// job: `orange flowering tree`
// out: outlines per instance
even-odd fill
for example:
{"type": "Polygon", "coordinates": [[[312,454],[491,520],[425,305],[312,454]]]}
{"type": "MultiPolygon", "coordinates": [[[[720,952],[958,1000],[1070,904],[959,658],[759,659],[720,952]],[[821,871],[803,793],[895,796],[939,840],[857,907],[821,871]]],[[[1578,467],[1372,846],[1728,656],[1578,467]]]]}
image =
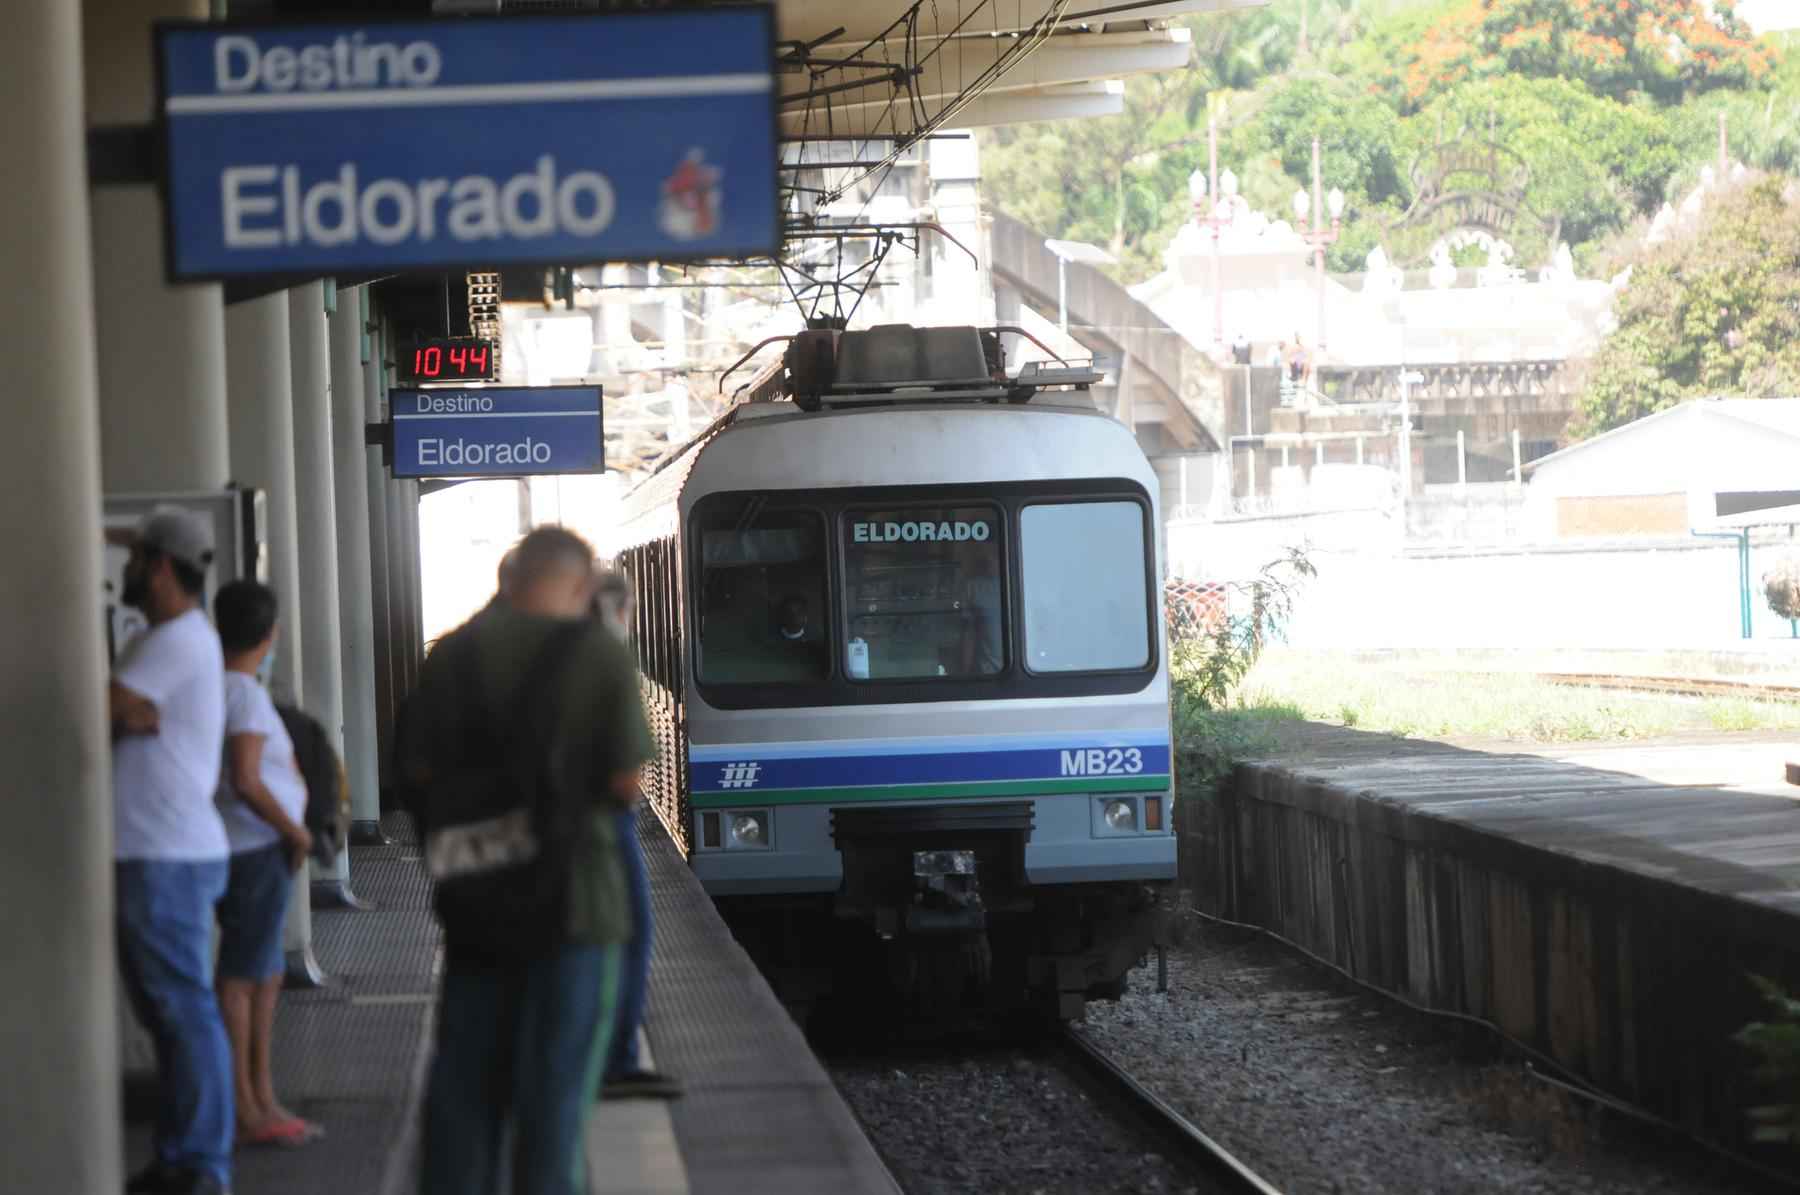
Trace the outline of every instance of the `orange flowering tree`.
{"type": "Polygon", "coordinates": [[[1446,89],[1473,78],[1515,75],[1580,79],[1595,93],[1620,98],[1642,92],[1662,101],[1675,101],[1716,87],[1748,85],[1767,76],[1773,64],[1770,50],[1756,42],[1735,12],[1732,0],[1511,0],[1467,0],[1446,13],[1414,48],[1402,79],[1407,98],[1415,107],[1446,89]]]}

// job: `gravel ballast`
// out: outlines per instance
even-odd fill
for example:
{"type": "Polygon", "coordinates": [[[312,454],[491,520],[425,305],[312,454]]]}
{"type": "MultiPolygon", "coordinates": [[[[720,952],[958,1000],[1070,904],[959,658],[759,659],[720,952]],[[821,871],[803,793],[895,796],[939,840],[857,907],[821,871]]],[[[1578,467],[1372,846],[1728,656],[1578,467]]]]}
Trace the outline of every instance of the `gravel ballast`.
{"type": "Polygon", "coordinates": [[[826,1058],[834,1079],[908,1195],[947,1195],[970,1192],[998,1195],[1090,1195],[1097,1192],[1206,1192],[1205,1188],[1163,1159],[1137,1133],[1100,1109],[1044,1048],[957,1047],[928,1050],[912,1049],[866,1058],[826,1058]]]}
{"type": "Polygon", "coordinates": [[[1169,952],[1169,991],[1155,994],[1153,967],[1132,972],[1130,990],[1121,1002],[1090,1004],[1083,1032],[1121,1065],[1274,1185],[1293,1195],[1304,1193],[1577,1193],[1685,1195],[1745,1190],[1743,1177],[1693,1149],[1598,1115],[1512,1064],[1495,1061],[1492,1043],[1481,1031],[1424,1016],[1351,984],[1278,942],[1189,918],[1185,945],[1169,952]]]}

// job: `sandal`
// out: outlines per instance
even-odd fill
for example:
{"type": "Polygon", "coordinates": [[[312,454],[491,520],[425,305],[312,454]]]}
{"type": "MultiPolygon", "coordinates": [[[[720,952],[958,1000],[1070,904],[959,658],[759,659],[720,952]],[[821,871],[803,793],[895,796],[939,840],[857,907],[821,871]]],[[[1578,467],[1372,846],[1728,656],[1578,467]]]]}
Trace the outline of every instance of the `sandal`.
{"type": "Polygon", "coordinates": [[[275,1146],[295,1149],[323,1138],[324,1131],[322,1127],[296,1116],[270,1122],[254,1130],[240,1133],[238,1140],[240,1144],[250,1146],[275,1146]]]}

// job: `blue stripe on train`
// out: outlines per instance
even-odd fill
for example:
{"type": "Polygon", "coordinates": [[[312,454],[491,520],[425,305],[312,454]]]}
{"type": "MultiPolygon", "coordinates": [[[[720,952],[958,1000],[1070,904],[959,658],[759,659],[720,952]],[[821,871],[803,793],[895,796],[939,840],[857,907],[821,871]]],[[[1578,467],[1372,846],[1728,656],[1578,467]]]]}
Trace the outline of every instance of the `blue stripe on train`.
{"type": "Polygon", "coordinates": [[[758,745],[747,745],[734,758],[690,762],[690,788],[697,793],[918,784],[1061,779],[1167,774],[1170,770],[1170,746],[1167,742],[1137,746],[1089,746],[929,753],[901,753],[793,758],[768,757],[759,753],[758,745]]]}

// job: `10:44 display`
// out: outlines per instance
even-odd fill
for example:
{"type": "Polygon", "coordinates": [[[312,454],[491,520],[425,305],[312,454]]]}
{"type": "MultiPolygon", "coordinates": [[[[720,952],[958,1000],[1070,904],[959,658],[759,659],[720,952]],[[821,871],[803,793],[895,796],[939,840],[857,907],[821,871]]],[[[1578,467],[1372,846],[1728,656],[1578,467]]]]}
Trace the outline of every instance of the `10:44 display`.
{"type": "Polygon", "coordinates": [[[397,366],[402,381],[413,382],[461,381],[484,381],[493,379],[496,355],[490,342],[474,338],[441,338],[419,342],[402,351],[397,366]]]}

